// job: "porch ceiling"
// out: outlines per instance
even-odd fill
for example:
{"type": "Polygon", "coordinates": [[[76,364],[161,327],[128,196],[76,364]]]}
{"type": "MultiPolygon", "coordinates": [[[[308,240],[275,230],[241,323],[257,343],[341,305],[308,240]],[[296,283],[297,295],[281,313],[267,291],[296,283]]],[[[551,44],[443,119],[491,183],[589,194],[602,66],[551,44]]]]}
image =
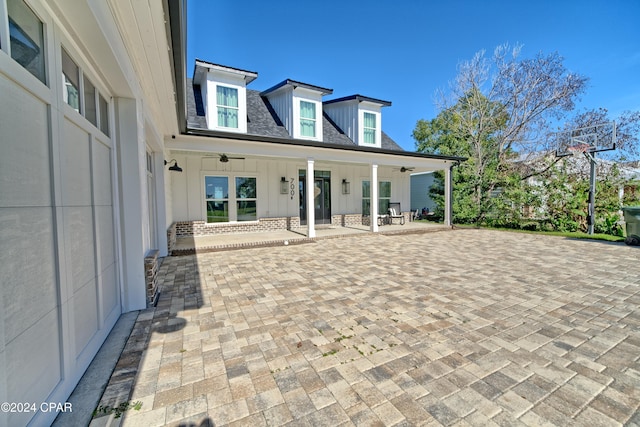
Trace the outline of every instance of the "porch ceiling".
{"type": "Polygon", "coordinates": [[[165,146],[175,154],[196,155],[226,154],[230,156],[239,155],[257,159],[275,160],[280,159],[305,161],[310,158],[317,162],[322,162],[367,165],[374,164],[382,166],[415,168],[411,172],[424,172],[444,169],[464,159],[463,158],[434,156],[410,152],[393,152],[371,149],[352,149],[340,147],[324,147],[317,145],[303,145],[288,143],[278,143],[259,141],[238,140],[224,138],[181,135],[173,139],[165,141],[165,146]]]}

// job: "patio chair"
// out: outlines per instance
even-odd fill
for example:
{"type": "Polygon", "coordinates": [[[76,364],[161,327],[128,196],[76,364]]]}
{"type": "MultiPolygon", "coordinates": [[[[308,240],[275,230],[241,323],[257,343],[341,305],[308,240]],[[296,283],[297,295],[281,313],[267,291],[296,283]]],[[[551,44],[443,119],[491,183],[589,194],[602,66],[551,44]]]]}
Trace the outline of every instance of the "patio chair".
{"type": "Polygon", "coordinates": [[[400,218],[400,225],[404,225],[405,221],[405,217],[404,216],[401,212],[400,205],[401,207],[400,203],[395,203],[395,202],[389,204],[388,215],[389,213],[389,224],[393,224],[393,220],[396,218],[400,218]]]}

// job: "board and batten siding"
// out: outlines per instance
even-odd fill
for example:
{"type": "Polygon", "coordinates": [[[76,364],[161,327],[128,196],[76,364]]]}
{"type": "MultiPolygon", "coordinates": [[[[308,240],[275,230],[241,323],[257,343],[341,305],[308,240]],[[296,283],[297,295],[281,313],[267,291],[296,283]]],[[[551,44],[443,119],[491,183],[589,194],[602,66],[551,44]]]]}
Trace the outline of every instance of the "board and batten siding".
{"type": "MultiPolygon", "coordinates": [[[[230,159],[228,163],[221,163],[216,153],[210,156],[194,155],[172,152],[169,157],[176,159],[180,165],[185,165],[183,173],[170,174],[171,183],[167,188],[171,188],[171,194],[166,198],[172,201],[172,221],[185,221],[206,220],[204,176],[228,176],[231,190],[231,180],[237,177],[257,177],[257,217],[262,218],[299,217],[299,170],[306,170],[307,165],[304,161],[298,160],[248,158],[244,159],[230,159]],[[280,181],[283,176],[287,182],[289,190],[287,194],[280,194],[280,181]],[[294,193],[290,193],[292,180],[294,193]]],[[[371,167],[367,165],[353,165],[320,161],[313,167],[317,171],[329,171],[331,175],[331,213],[335,215],[361,213],[362,205],[362,181],[370,180],[371,167]],[[345,178],[350,184],[350,194],[342,194],[342,182],[345,178]]],[[[380,167],[378,181],[390,181],[392,185],[392,201],[401,203],[402,211],[410,210],[409,174],[396,171],[393,167],[380,167]]]]}
{"type": "Polygon", "coordinates": [[[327,104],[323,106],[324,111],[352,141],[358,144],[358,138],[359,134],[358,129],[358,106],[357,101],[351,101],[347,102],[343,102],[327,104]]]}

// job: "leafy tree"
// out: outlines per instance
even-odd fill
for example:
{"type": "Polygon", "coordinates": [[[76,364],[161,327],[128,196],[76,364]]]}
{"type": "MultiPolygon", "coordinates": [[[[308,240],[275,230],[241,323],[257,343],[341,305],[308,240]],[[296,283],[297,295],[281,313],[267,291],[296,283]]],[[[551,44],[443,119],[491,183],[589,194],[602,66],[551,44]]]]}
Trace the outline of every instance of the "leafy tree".
{"type": "MultiPolygon", "coordinates": [[[[551,124],[566,118],[574,109],[576,100],[585,90],[588,78],[568,71],[563,64],[563,58],[557,53],[547,54],[539,53],[532,58],[520,59],[520,47],[497,47],[491,60],[486,58],[483,50],[469,61],[461,64],[448,96],[440,95],[440,112],[435,119],[418,121],[413,133],[418,152],[463,156],[469,159],[454,169],[453,177],[454,185],[453,213],[455,222],[482,223],[505,226],[519,226],[533,214],[547,211],[547,224],[552,228],[560,230],[586,229],[588,197],[588,164],[577,170],[566,170],[566,162],[549,154],[555,151],[557,142],[556,132],[611,121],[605,109],[586,110],[574,115],[562,129],[552,130],[551,124]]],[[[615,216],[620,202],[615,196],[621,183],[614,175],[600,173],[596,202],[596,228],[617,234],[615,216]]],[[[617,151],[601,157],[619,160],[636,159],[639,153],[640,112],[626,112],[617,118],[617,151]]],[[[430,193],[440,207],[444,202],[442,175],[436,173],[436,183],[430,193]]],[[[526,226],[539,227],[536,222],[526,226]]]]}

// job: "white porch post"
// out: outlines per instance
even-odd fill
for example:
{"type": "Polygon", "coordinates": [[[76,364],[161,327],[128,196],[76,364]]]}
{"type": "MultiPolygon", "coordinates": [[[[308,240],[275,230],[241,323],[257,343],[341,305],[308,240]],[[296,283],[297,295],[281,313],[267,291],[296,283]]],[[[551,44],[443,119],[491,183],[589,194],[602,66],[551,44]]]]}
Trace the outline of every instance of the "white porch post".
{"type": "Polygon", "coordinates": [[[371,167],[370,201],[370,220],[370,230],[373,232],[378,232],[378,171],[378,164],[372,164],[371,167]]]}
{"type": "Polygon", "coordinates": [[[448,226],[452,226],[452,183],[451,166],[447,164],[447,166],[444,170],[445,175],[444,182],[444,224],[448,226]]]}
{"type": "Polygon", "coordinates": [[[316,238],[315,225],[315,203],[314,205],[315,197],[314,174],[314,161],[312,158],[308,158],[307,162],[306,181],[307,226],[308,230],[307,234],[309,238],[316,238]]]}

